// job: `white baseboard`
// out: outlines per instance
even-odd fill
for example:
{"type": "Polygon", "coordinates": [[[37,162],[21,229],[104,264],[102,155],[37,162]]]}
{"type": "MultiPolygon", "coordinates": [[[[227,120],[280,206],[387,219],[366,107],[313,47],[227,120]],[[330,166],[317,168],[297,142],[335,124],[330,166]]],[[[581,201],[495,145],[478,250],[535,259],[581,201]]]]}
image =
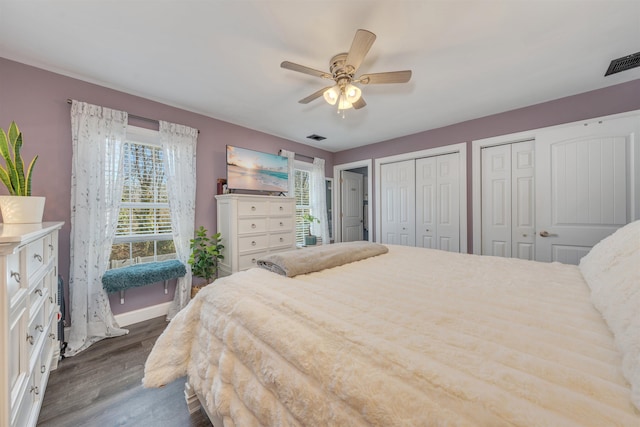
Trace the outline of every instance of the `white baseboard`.
{"type": "Polygon", "coordinates": [[[119,326],[122,327],[147,320],[162,316],[167,316],[171,302],[167,302],[159,304],[120,314],[114,316],[119,326]]]}

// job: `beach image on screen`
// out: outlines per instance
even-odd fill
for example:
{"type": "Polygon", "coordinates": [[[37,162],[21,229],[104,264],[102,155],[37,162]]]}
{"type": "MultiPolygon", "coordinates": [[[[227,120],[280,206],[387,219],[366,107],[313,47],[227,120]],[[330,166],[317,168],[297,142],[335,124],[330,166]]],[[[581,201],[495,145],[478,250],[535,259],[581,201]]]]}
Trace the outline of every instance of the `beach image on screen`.
{"type": "Polygon", "coordinates": [[[239,189],[263,191],[271,191],[284,192],[288,191],[288,175],[287,166],[288,162],[287,158],[280,156],[232,146],[227,146],[227,184],[230,189],[239,189]]]}

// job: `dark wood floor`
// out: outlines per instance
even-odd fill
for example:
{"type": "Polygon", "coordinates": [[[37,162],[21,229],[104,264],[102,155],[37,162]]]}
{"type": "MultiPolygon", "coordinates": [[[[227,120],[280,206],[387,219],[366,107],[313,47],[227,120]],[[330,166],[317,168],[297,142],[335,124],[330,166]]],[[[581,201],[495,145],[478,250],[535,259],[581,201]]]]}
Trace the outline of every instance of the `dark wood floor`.
{"type": "Polygon", "coordinates": [[[102,340],[76,356],[63,359],[56,370],[51,373],[37,426],[151,426],[155,427],[192,426],[212,426],[201,410],[190,416],[183,395],[185,379],[179,379],[161,389],[144,389],[141,384],[145,361],[154,343],[166,326],[165,318],[161,317],[126,327],[131,332],[125,336],[102,340]]]}

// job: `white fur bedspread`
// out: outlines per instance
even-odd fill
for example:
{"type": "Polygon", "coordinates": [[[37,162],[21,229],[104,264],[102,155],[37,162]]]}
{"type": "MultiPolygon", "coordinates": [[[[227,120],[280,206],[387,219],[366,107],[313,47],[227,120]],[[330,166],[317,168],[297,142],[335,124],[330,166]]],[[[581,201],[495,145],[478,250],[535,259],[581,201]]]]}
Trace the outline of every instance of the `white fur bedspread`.
{"type": "Polygon", "coordinates": [[[193,301],[173,319],[156,344],[145,365],[145,387],[157,387],[188,374],[191,385],[205,398],[210,411],[220,414],[225,426],[395,426],[640,426],[640,415],[630,402],[630,389],[621,373],[621,357],[602,318],[589,301],[589,290],[576,266],[457,254],[425,249],[389,246],[389,253],[325,271],[288,278],[257,268],[224,278],[201,290],[193,301]]]}

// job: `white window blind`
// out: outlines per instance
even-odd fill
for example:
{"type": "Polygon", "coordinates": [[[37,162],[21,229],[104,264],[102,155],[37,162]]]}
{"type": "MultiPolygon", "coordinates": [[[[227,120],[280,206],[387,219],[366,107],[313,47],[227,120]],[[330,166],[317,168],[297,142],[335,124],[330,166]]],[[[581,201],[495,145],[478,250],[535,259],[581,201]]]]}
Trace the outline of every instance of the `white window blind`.
{"type": "Polygon", "coordinates": [[[309,225],[302,217],[306,214],[310,213],[310,171],[304,170],[294,169],[295,187],[296,211],[296,245],[300,246],[304,245],[304,236],[309,233],[309,225]]]}
{"type": "Polygon", "coordinates": [[[173,242],[170,212],[163,162],[163,151],[159,146],[131,141],[127,141],[124,147],[124,183],[121,208],[119,213],[118,224],[111,255],[111,269],[132,264],[175,258],[175,248],[173,242]]]}

